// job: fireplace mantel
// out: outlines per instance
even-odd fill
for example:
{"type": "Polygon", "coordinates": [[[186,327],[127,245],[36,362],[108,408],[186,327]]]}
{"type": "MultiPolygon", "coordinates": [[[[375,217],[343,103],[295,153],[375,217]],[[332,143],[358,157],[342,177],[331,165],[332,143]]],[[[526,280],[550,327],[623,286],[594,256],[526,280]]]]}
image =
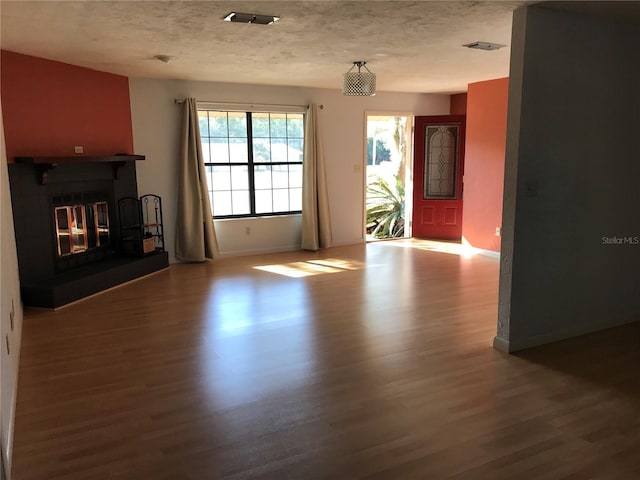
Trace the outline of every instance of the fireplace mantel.
{"type": "Polygon", "coordinates": [[[136,161],[145,160],[146,157],[142,155],[123,155],[101,156],[85,156],[78,155],[74,156],[19,156],[15,157],[15,163],[29,163],[37,166],[41,185],[47,184],[48,175],[48,171],[60,164],[100,163],[112,163],[114,178],[117,179],[119,170],[128,161],[136,161]]]}

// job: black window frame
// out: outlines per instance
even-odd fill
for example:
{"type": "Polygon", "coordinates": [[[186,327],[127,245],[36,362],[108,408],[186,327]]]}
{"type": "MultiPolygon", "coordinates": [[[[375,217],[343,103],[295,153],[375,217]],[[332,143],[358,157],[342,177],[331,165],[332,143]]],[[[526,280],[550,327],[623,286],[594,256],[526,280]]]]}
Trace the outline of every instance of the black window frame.
{"type": "MultiPolygon", "coordinates": [[[[303,130],[302,143],[304,152],[304,134],[306,119],[306,114],[303,112],[285,111],[238,111],[204,107],[196,109],[200,112],[244,113],[246,118],[247,138],[247,162],[217,162],[205,161],[203,166],[208,167],[224,166],[225,167],[242,166],[246,165],[248,168],[248,184],[250,213],[242,214],[214,215],[213,210],[213,205],[211,205],[213,220],[268,217],[300,215],[302,210],[293,210],[273,212],[256,213],[255,166],[264,166],[299,165],[304,169],[303,160],[298,162],[286,161],[255,162],[253,148],[253,114],[272,114],[301,115],[303,122],[303,130]]],[[[210,139],[215,138],[208,135],[204,137],[200,131],[201,141],[202,145],[202,138],[210,139]]],[[[227,139],[234,138],[229,136],[229,131],[227,131],[227,139]]],[[[287,130],[287,140],[289,139],[287,130]]],[[[287,187],[288,192],[291,187],[287,187]]],[[[271,187],[271,191],[275,190],[271,187]]]]}

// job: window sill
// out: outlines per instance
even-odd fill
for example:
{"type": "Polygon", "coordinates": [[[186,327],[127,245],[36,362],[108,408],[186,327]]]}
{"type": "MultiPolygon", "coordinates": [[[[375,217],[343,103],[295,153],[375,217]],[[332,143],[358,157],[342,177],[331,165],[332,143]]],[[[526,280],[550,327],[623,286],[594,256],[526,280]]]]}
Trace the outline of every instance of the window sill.
{"type": "Polygon", "coordinates": [[[297,217],[301,217],[302,213],[293,213],[289,214],[277,214],[258,216],[235,217],[229,218],[213,218],[214,222],[225,222],[246,221],[265,220],[286,218],[297,217]]]}

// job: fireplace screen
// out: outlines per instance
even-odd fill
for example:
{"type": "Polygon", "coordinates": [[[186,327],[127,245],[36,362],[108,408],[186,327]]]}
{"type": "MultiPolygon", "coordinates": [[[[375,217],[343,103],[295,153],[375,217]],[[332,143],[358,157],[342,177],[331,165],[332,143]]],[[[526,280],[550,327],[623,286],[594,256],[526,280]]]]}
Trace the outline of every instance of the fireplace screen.
{"type": "Polygon", "coordinates": [[[58,256],[66,256],[81,253],[94,248],[109,245],[109,228],[108,205],[106,201],[101,201],[87,204],[67,205],[55,207],[54,211],[56,228],[57,246],[58,256]]]}
{"type": "Polygon", "coordinates": [[[94,221],[97,243],[96,241],[96,246],[109,245],[109,222],[107,202],[97,202],[93,204],[94,221]]]}

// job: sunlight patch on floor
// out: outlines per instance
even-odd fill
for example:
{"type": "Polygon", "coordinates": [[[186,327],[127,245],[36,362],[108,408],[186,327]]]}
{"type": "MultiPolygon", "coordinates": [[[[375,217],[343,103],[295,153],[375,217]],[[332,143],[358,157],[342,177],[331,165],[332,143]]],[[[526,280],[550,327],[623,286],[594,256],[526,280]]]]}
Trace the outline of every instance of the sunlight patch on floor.
{"type": "Polygon", "coordinates": [[[456,255],[466,258],[470,258],[479,253],[476,249],[463,239],[463,243],[439,242],[439,241],[415,239],[409,239],[411,240],[400,242],[388,242],[388,245],[396,247],[411,248],[449,254],[456,255]]]}
{"type": "Polygon", "coordinates": [[[364,268],[365,264],[361,262],[350,260],[333,259],[329,258],[330,259],[309,260],[308,263],[327,266],[336,268],[344,270],[358,270],[364,268]]]}
{"type": "Polygon", "coordinates": [[[281,264],[258,266],[252,268],[264,271],[295,278],[305,277],[315,275],[331,273],[337,273],[345,271],[362,269],[365,263],[350,260],[332,259],[315,259],[313,260],[281,264]]]}

